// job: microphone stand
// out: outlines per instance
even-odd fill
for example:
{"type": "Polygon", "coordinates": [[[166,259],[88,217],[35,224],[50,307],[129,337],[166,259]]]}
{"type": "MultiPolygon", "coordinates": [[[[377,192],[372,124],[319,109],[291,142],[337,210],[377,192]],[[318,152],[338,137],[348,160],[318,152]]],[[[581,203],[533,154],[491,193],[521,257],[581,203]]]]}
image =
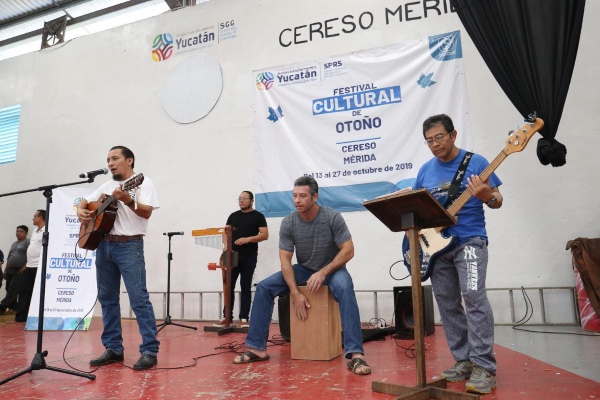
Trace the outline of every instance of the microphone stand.
{"type": "Polygon", "coordinates": [[[59,368],[47,365],[44,358],[48,355],[48,351],[42,351],[45,295],[46,277],[49,235],[50,205],[52,202],[52,190],[57,188],[76,185],[86,183],[90,183],[94,181],[95,175],[90,174],[88,180],[75,182],[64,184],[43,186],[38,188],[3,194],[0,195],[2,197],[37,191],[42,191],[46,199],[46,222],[42,240],[42,245],[40,282],[40,294],[37,335],[37,344],[36,353],[29,367],[7,378],[0,381],[0,386],[33,370],[45,369],[68,374],[87,378],[95,381],[96,375],[85,373],[80,373],[75,371],[59,368]]]}
{"type": "Polygon", "coordinates": [[[180,234],[175,232],[171,232],[169,233],[165,233],[168,237],[169,242],[168,247],[169,251],[168,252],[168,269],[167,292],[167,304],[166,317],[163,323],[156,326],[160,329],[158,329],[157,334],[168,325],[175,325],[181,327],[190,329],[197,330],[197,327],[189,326],[172,322],[170,314],[170,287],[171,265],[172,256],[171,249],[171,240],[173,235],[180,234]]]}

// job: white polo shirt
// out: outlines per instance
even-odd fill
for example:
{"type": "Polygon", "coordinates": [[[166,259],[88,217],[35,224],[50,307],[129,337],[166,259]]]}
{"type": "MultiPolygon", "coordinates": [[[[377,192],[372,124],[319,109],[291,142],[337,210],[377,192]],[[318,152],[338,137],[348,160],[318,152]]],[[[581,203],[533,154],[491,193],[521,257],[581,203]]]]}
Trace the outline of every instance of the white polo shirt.
{"type": "Polygon", "coordinates": [[[29,245],[27,249],[27,261],[26,268],[37,268],[38,266],[42,250],[42,242],[44,230],[45,228],[38,229],[36,225],[36,229],[32,232],[29,245]]]}

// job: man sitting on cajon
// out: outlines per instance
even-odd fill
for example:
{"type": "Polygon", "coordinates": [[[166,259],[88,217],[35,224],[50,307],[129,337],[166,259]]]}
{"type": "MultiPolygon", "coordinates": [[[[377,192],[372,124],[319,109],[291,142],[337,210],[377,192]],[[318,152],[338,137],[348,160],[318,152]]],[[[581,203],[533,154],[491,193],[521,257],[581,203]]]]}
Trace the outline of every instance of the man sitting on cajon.
{"type": "Polygon", "coordinates": [[[298,289],[297,284],[305,282],[309,292],[314,293],[323,285],[327,285],[333,297],[339,304],[343,334],[345,357],[350,360],[347,365],[352,372],[358,375],[366,375],[371,373],[371,368],[362,357],[364,355],[360,317],[352,280],[346,268],[346,263],[355,255],[351,235],[340,213],[330,208],[317,205],[318,193],[318,184],[312,177],[304,176],[297,179],[294,184],[293,197],[296,211],[284,218],[281,224],[279,250],[281,265],[281,271],[274,274],[258,283],[251,312],[251,322],[245,344],[249,350],[234,359],[233,364],[241,364],[268,360],[266,346],[275,298],[289,292],[291,301],[297,317],[304,321],[307,317],[307,309],[310,305],[298,289]],[[298,264],[291,264],[295,248],[298,264]]]}

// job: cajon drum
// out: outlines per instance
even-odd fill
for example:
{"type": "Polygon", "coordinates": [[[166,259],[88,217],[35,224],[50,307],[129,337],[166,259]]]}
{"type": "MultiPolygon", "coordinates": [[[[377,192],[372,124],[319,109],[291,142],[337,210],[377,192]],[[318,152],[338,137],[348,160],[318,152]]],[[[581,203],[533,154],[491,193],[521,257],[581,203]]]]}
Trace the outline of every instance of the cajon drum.
{"type": "Polygon", "coordinates": [[[298,319],[293,308],[293,302],[290,301],[291,358],[309,360],[330,360],[342,354],[341,331],[341,324],[338,304],[333,298],[329,291],[327,286],[322,286],[314,293],[309,293],[305,286],[300,286],[299,290],[307,299],[311,307],[307,309],[307,319],[303,320],[298,319]]]}

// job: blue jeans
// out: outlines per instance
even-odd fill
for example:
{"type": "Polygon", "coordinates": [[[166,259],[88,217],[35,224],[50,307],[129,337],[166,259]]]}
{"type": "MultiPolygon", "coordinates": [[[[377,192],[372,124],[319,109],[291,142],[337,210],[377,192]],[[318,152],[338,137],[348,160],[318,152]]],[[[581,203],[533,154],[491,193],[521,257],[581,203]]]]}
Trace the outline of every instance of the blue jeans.
{"type": "MultiPolygon", "coordinates": [[[[253,277],[257,262],[257,255],[238,255],[238,265],[231,270],[231,290],[230,296],[231,314],[230,316],[233,320],[233,311],[235,300],[235,288],[238,277],[240,277],[241,299],[239,315],[239,319],[249,319],[252,296],[251,290],[253,277]]],[[[223,317],[226,318],[224,308],[223,313],[223,317]]]]}
{"type": "MultiPolygon", "coordinates": [[[[362,343],[362,333],[358,305],[354,291],[352,279],[346,268],[346,266],[327,276],[323,284],[327,285],[332,296],[339,305],[343,334],[344,348],[346,358],[350,359],[353,353],[364,354],[362,343]]],[[[271,319],[273,313],[275,297],[281,296],[289,293],[289,289],[280,271],[258,283],[252,305],[251,320],[248,334],[245,343],[247,347],[263,351],[266,349],[271,319]]],[[[313,271],[296,263],[293,267],[297,284],[305,283],[315,271],[313,271]]]]}
{"type": "Polygon", "coordinates": [[[143,240],[132,240],[121,243],[102,240],[96,252],[96,269],[98,288],[98,299],[102,308],[102,318],[104,327],[101,338],[104,347],[120,355],[124,352],[122,333],[120,306],[120,280],[122,276],[137,323],[142,340],[140,347],[140,353],[156,356],[158,352],[160,343],[157,339],[157,333],[156,320],[146,287],[146,276],[143,240]]]}

